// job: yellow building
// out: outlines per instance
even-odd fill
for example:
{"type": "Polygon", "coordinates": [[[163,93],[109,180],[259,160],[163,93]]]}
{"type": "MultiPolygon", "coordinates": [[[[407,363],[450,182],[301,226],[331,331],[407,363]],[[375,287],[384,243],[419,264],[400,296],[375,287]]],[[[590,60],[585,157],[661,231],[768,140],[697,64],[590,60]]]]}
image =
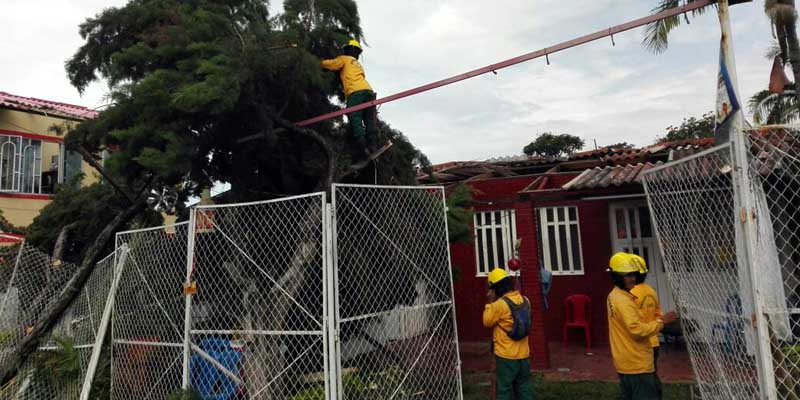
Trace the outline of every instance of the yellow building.
{"type": "Polygon", "coordinates": [[[67,127],[76,125],[85,120],[96,118],[97,112],[88,108],[62,103],[26,97],[0,92],[0,208],[4,217],[12,224],[19,227],[25,227],[31,224],[42,208],[49,203],[57,184],[65,182],[82,172],[84,176],[83,184],[87,185],[97,181],[97,174],[78,154],[65,150],[62,137],[50,131],[50,127],[55,125],[67,127]]]}

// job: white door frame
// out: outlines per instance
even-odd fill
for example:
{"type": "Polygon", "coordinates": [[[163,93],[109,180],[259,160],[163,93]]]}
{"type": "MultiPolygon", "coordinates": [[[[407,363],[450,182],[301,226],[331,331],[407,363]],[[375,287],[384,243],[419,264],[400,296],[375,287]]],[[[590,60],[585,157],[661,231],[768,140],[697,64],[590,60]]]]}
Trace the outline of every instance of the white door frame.
{"type": "Polygon", "coordinates": [[[613,202],[609,204],[609,223],[612,247],[612,252],[618,252],[622,251],[636,253],[645,258],[649,269],[647,282],[657,291],[661,307],[664,312],[677,309],[669,287],[654,228],[651,220],[649,224],[650,228],[650,236],[642,237],[642,217],[640,209],[649,209],[645,200],[632,200],[628,201],[613,202]],[[624,210],[624,231],[620,231],[617,219],[617,210],[624,210]],[[625,238],[619,237],[624,232],[625,238]]]}

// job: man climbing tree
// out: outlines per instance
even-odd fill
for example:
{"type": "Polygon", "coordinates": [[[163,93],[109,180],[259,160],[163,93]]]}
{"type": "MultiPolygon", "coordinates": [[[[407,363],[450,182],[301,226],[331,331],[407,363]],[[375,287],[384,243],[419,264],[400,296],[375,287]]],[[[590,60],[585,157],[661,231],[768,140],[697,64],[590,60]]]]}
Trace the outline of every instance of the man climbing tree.
{"type": "MultiPolygon", "coordinates": [[[[365,72],[358,60],[362,50],[361,45],[356,39],[350,39],[348,43],[343,50],[343,54],[333,59],[322,60],[321,66],[327,70],[338,71],[346,98],[346,104],[348,108],[374,100],[376,96],[370,85],[365,78],[365,72]]],[[[376,126],[376,110],[374,106],[348,114],[352,136],[365,151],[366,155],[369,156],[378,150],[378,132],[376,126]]]]}

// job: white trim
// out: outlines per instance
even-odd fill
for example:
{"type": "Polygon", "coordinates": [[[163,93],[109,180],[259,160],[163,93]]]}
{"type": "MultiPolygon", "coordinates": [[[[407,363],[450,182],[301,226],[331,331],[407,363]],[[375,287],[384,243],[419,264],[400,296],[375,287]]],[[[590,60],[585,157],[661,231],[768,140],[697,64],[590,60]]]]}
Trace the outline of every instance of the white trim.
{"type": "Polygon", "coordinates": [[[543,258],[542,263],[548,271],[553,272],[552,269],[547,267],[550,259],[549,232],[547,228],[548,226],[546,218],[546,210],[543,208],[539,208],[534,211],[539,214],[540,224],[539,222],[540,236],[541,239],[539,245],[542,250],[543,258]]]}
{"type": "Polygon", "coordinates": [[[433,190],[438,190],[444,192],[444,187],[439,185],[440,186],[408,186],[382,185],[360,184],[351,184],[334,183],[332,188],[357,188],[380,189],[405,190],[409,189],[426,191],[433,190]]]}
{"type": "Polygon", "coordinates": [[[121,231],[117,233],[117,237],[127,234],[144,232],[158,230],[165,230],[168,228],[173,228],[189,224],[189,221],[183,221],[185,222],[174,223],[176,224],[163,225],[154,227],[137,229],[129,230],[125,231],[121,231]]]}
{"type": "Polygon", "coordinates": [[[258,201],[243,203],[221,204],[216,204],[202,205],[196,204],[190,207],[197,209],[213,209],[237,207],[247,206],[268,204],[273,203],[279,203],[287,201],[292,200],[315,197],[323,197],[325,192],[315,192],[313,193],[279,198],[275,199],[258,201]]]}
{"type": "MultiPolygon", "coordinates": [[[[185,291],[184,295],[185,297],[183,341],[182,348],[183,352],[182,369],[182,381],[181,388],[188,391],[190,383],[190,375],[191,339],[190,335],[192,324],[191,312],[192,308],[192,295],[189,291],[185,291]]],[[[191,285],[191,281],[194,268],[195,256],[194,258],[196,227],[196,217],[197,209],[190,209],[188,232],[187,235],[187,251],[186,264],[185,285],[191,285]]]]}

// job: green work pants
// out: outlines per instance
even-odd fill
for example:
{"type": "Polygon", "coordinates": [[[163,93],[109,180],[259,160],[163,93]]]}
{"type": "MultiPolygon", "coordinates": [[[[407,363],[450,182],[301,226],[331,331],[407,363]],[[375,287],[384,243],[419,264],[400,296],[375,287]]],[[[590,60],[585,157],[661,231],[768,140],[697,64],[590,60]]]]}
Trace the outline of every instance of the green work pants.
{"type": "MultiPolygon", "coordinates": [[[[362,144],[377,144],[378,138],[376,123],[376,108],[373,106],[365,109],[349,113],[348,117],[353,137],[362,144]]],[[[375,93],[369,90],[362,90],[351,93],[347,98],[346,106],[350,107],[374,100],[376,97],[375,93]]]]}
{"type": "Polygon", "coordinates": [[[496,357],[496,400],[533,400],[533,387],[530,369],[530,362],[528,358],[516,360],[512,360],[496,357]]]}
{"type": "Polygon", "coordinates": [[[633,375],[619,374],[620,380],[620,400],[661,400],[662,396],[661,384],[660,381],[655,373],[649,373],[647,374],[635,374],[633,375]]]}

